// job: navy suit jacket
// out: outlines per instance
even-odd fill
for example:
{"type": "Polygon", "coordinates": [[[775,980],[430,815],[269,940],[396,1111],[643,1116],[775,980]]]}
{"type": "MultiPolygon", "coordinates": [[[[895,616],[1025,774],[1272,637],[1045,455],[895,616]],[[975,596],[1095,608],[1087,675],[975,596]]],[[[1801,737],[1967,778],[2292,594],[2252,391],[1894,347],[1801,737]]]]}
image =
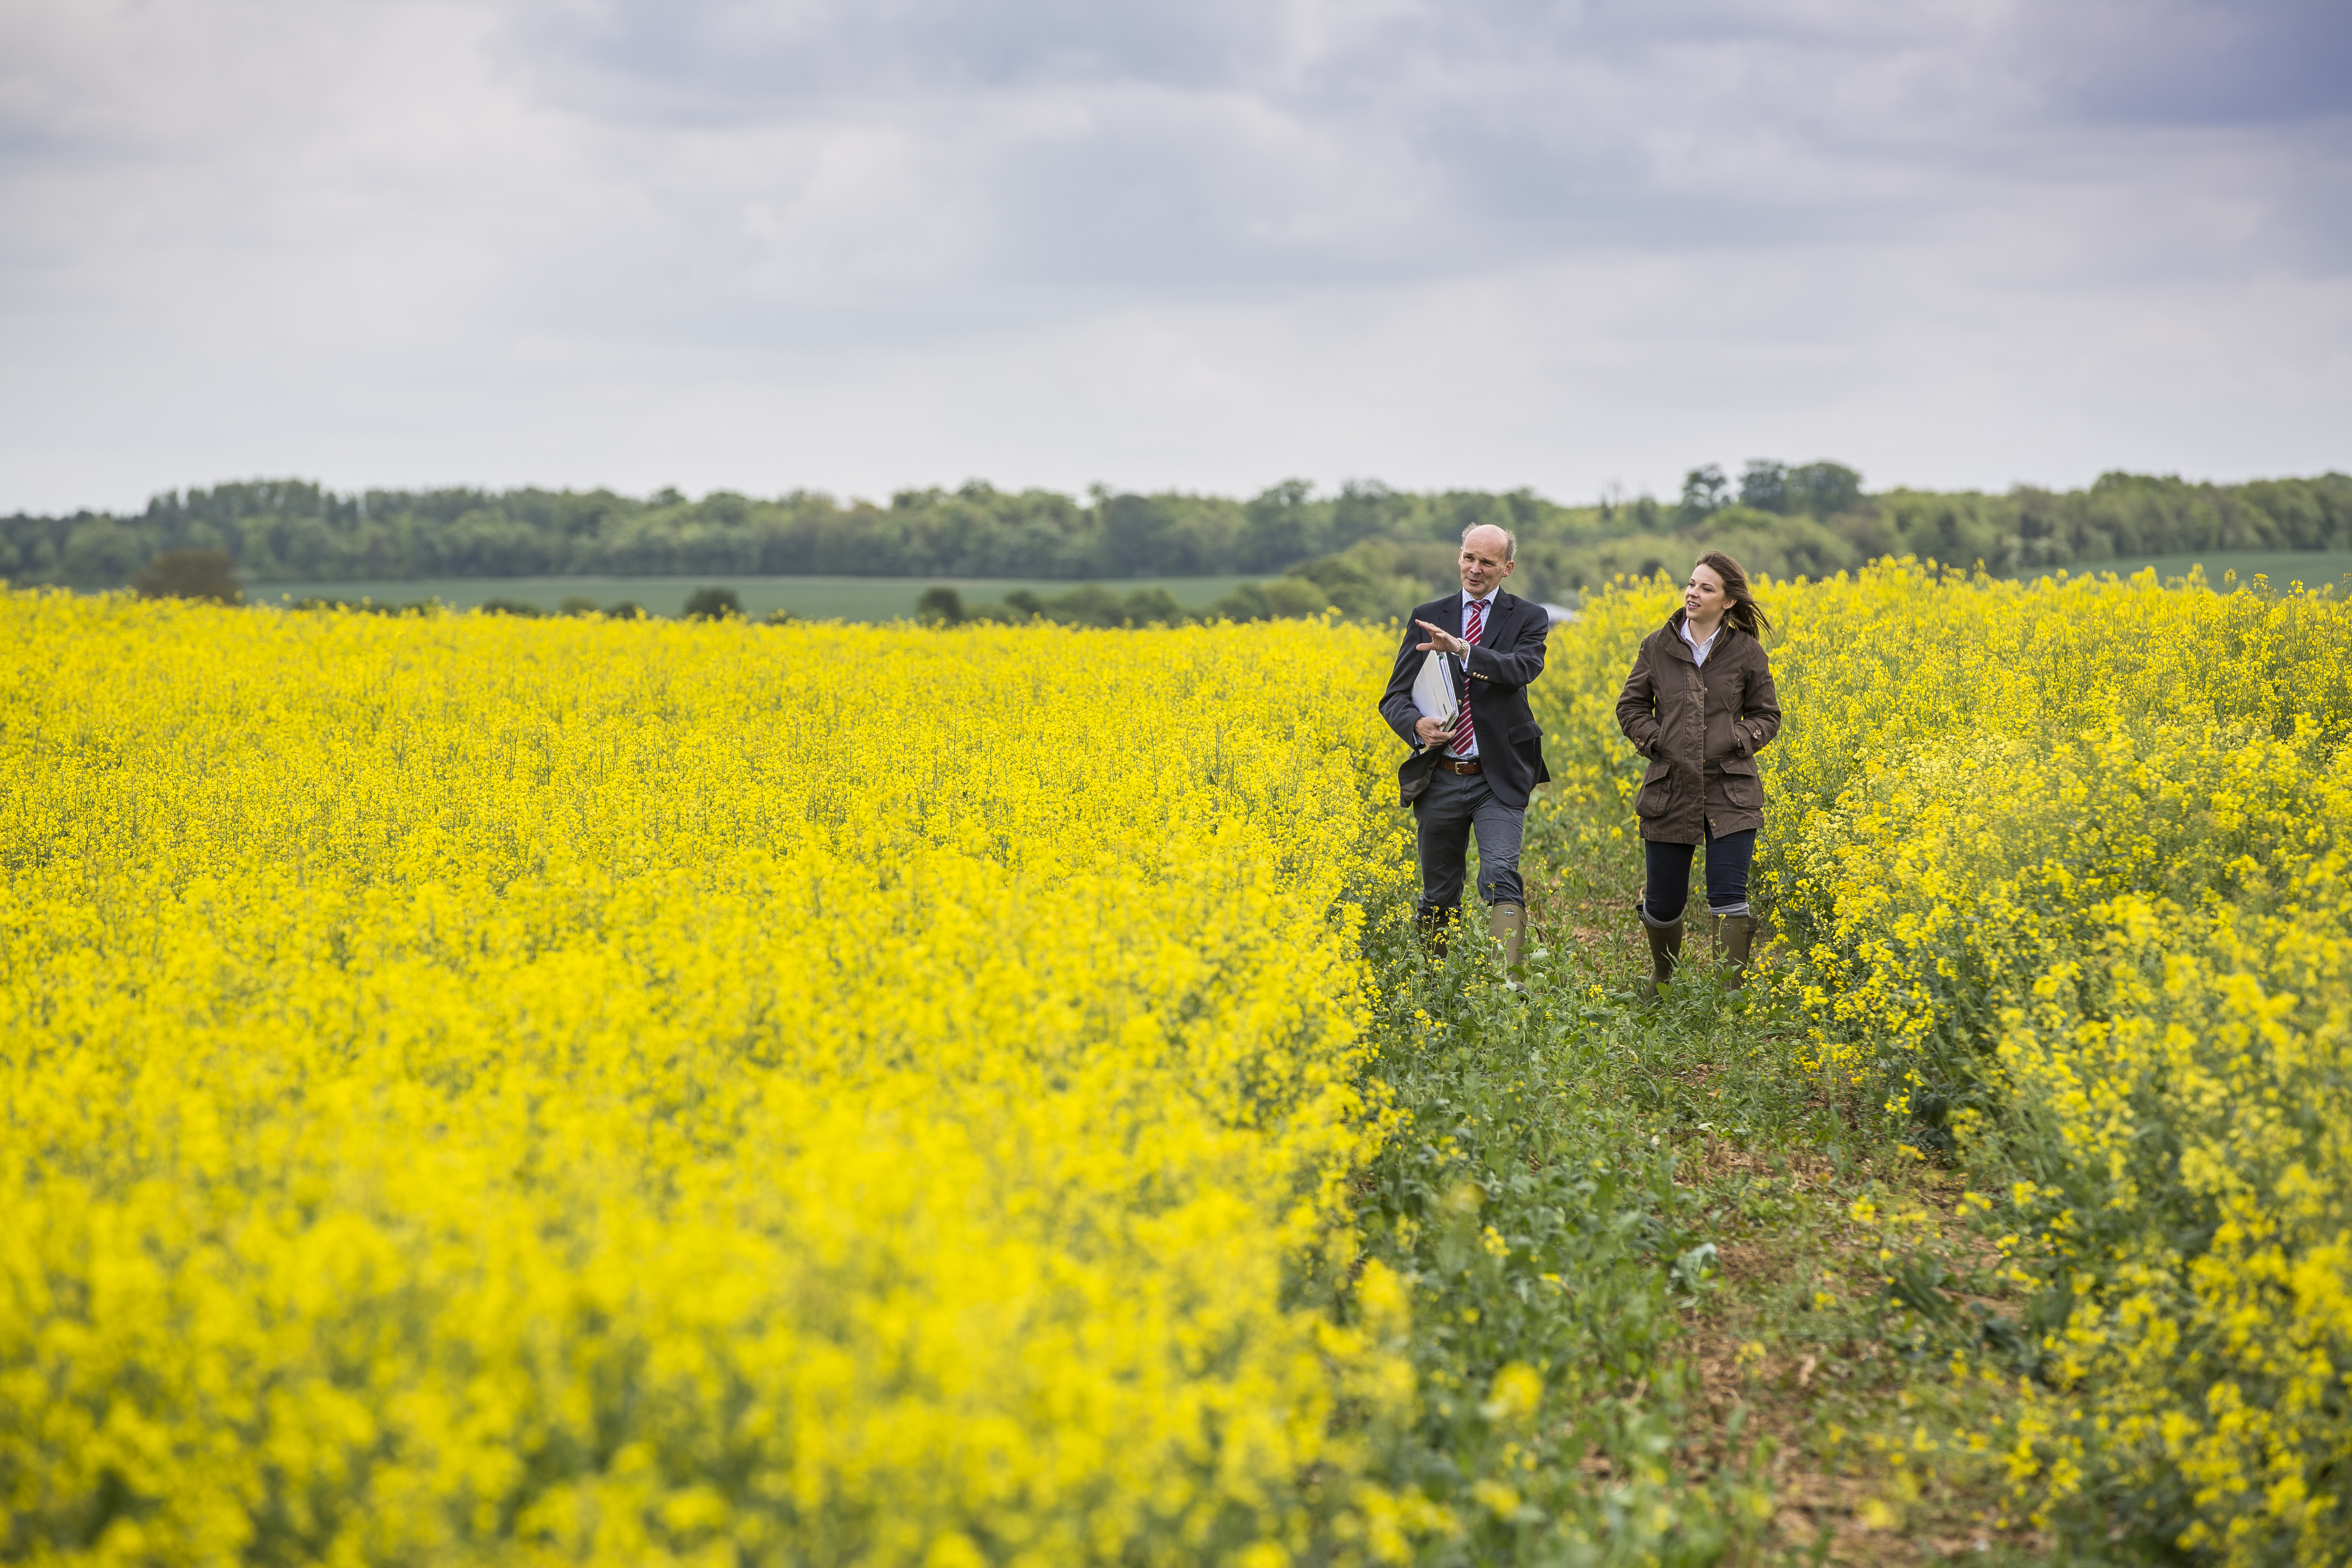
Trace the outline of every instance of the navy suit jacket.
{"type": "MultiPolygon", "coordinates": [[[[1480,642],[1472,647],[1467,662],[1470,706],[1483,775],[1497,801],[1515,809],[1524,809],[1535,785],[1549,780],[1540,748],[1541,732],[1529,709],[1525,689],[1542,671],[1549,625],[1549,614],[1538,605],[1498,590],[1489,611],[1480,642]]],[[[1379,708],[1389,723],[1416,752],[1399,767],[1401,804],[1410,805],[1425,789],[1444,745],[1421,746],[1414,727],[1418,714],[1411,691],[1427,655],[1415,648],[1428,635],[1412,622],[1423,621],[1461,635],[1463,598],[1458,591],[1414,609],[1379,708]]]]}

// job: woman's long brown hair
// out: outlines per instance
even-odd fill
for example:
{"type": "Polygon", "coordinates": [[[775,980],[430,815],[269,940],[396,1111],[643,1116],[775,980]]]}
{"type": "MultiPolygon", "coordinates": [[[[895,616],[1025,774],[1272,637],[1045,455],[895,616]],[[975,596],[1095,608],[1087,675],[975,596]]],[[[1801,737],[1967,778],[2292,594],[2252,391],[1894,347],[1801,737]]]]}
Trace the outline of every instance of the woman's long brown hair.
{"type": "Polygon", "coordinates": [[[1720,577],[1730,604],[1725,617],[1731,626],[1759,639],[1770,627],[1770,623],[1753,595],[1746,574],[1738,563],[1727,554],[1718,551],[1710,551],[1701,555],[1696,564],[1708,567],[1720,577]]]}

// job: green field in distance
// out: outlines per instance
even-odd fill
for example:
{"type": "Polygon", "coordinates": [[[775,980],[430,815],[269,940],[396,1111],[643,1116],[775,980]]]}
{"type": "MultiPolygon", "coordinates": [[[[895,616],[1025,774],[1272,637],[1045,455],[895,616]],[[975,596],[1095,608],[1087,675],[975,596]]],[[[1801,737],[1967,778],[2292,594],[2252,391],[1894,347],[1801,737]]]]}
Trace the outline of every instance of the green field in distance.
{"type": "MultiPolygon", "coordinates": [[[[757,619],[781,608],[803,618],[882,621],[911,617],[919,595],[936,584],[955,587],[968,605],[1000,600],[1008,593],[1023,588],[1045,597],[1079,586],[1076,582],[1053,580],[713,575],[694,577],[585,577],[446,578],[402,581],[254,583],[246,586],[247,602],[265,605],[317,597],[394,605],[431,599],[464,609],[495,599],[524,602],[553,614],[566,598],[589,598],[600,608],[632,601],[652,615],[676,616],[693,590],[705,586],[732,588],[749,616],[757,619]]],[[[1123,595],[1141,586],[1164,587],[1183,607],[1198,611],[1255,576],[1227,576],[1106,580],[1101,585],[1123,595]]]]}
{"type": "MultiPolygon", "coordinates": [[[[2164,581],[2187,576],[2194,565],[2202,565],[2208,584],[2218,591],[2224,589],[2224,573],[2235,571],[2238,581],[2226,587],[2250,586],[2255,574],[2267,575],[2273,589],[2284,592],[2291,583],[2300,582],[2307,591],[2317,592],[2323,585],[2334,584],[2339,595],[2352,590],[2352,552],[2314,552],[2210,551],[2164,556],[2130,558],[2081,564],[2065,569],[2070,576],[2095,575],[2112,573],[2124,577],[2152,567],[2164,581]]],[[[2017,574],[2028,578],[2057,575],[2056,568],[2017,574]]]]}
{"type": "MultiPolygon", "coordinates": [[[[591,599],[600,607],[634,601],[651,615],[676,616],[693,590],[705,585],[732,587],[753,619],[783,608],[803,618],[879,622],[912,616],[917,597],[940,583],[957,589],[968,605],[994,601],[1020,588],[1048,597],[1079,585],[1064,580],[789,576],[540,577],[441,578],[409,581],[289,582],[248,584],[247,602],[264,605],[312,597],[394,605],[434,599],[461,609],[496,599],[524,602],[553,614],[568,596],[591,599]]],[[[2202,564],[2210,586],[2221,591],[2225,572],[2237,572],[2239,586],[2263,574],[2277,591],[2296,581],[2312,592],[2333,584],[2339,595],[2352,595],[2352,552],[2203,552],[2084,563],[2065,569],[2069,575],[2130,574],[2152,566],[2166,580],[2186,576],[2193,565],[2202,564]]],[[[1163,586],[1187,609],[1199,611],[1255,575],[1104,580],[1102,585],[1123,595],[1140,586],[1163,586]]],[[[2026,578],[2057,574],[2054,568],[2015,574],[2026,578]]]]}

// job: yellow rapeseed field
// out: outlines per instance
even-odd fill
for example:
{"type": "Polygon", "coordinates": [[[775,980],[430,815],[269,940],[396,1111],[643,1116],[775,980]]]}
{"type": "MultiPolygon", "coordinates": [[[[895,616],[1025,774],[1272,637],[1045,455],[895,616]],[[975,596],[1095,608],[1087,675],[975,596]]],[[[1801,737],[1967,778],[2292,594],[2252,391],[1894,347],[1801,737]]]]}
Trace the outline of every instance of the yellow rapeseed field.
{"type": "MultiPolygon", "coordinates": [[[[1362,926],[1412,876],[1372,700],[1387,636],[1314,622],[1123,634],[294,615],[0,594],[0,1060],[7,1075],[0,1182],[0,1553],[35,1563],[799,1562],[896,1563],[1376,1560],[1461,1551],[1464,1527],[1374,1447],[1416,1416],[1405,1278],[1359,1261],[1345,1187],[1391,1129],[1367,1064],[1362,926]]],[[[1762,584],[1787,726],[1770,751],[1756,890],[1779,932],[1740,1007],[1804,1091],[1968,1170],[2032,1308],[2020,1354],[1966,1368],[2010,1380],[2002,1426],[1947,1435],[2001,1467],[2012,1512],[2094,1546],[2243,1565],[2352,1558],[2352,614],[2330,597],[2089,579],[2021,584],[1894,562],[1824,584],[1762,584]]],[[[1612,703],[1635,643],[1675,603],[1653,583],[1594,595],[1536,689],[1554,784],[1542,823],[1552,853],[1628,856],[1638,763],[1616,733],[1612,703]]],[[[1501,1520],[1518,1497],[1489,1475],[1467,1494],[1501,1520]]]]}
{"type": "MultiPolygon", "coordinates": [[[[1827,584],[1762,585],[1787,726],[1765,758],[1768,804],[1758,883],[1786,942],[1769,960],[1781,996],[1808,1026],[1787,1064],[1826,1094],[1996,1178],[2011,1267],[2037,1290],[2038,1379],[2022,1384],[2022,1421],[1971,1438],[2004,1454],[2019,1512],[2096,1542],[2128,1542],[2232,1564],[2352,1560],[2352,612],[2330,595],[2161,587],[2152,575],[2020,584],[1892,562],[1827,584]]],[[[1608,702],[1635,641],[1673,608],[1674,594],[1654,583],[1601,595],[1554,657],[1552,771],[1592,823],[1626,822],[1639,765],[1616,738],[1608,702]]]]}
{"type": "Polygon", "coordinates": [[[1312,1540],[1377,1558],[1402,1551],[1399,1510],[1333,1417],[1409,1404],[1399,1282],[1366,1269],[1345,1331],[1304,1286],[1343,1275],[1353,1246],[1340,1184],[1382,1133],[1359,1078],[1364,986],[1356,928],[1409,866],[1372,772],[1391,749],[1370,701],[1390,646],[1382,634],[1313,623],[1122,634],[292,615],[19,593],[0,595],[0,1467],[10,1558],[37,1563],[851,1562],[1280,1561],[1312,1540]]]}

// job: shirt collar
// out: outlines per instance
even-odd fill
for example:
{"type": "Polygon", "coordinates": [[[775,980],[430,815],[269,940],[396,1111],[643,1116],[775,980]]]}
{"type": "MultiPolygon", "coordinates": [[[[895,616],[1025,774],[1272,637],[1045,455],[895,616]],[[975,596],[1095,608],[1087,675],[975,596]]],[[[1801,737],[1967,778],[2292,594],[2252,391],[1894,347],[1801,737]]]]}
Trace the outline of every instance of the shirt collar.
{"type": "Polygon", "coordinates": [[[1473,596],[1466,589],[1461,590],[1461,599],[1465,611],[1473,603],[1484,603],[1491,609],[1494,601],[1500,592],[1499,584],[1482,596],[1473,596]]]}

